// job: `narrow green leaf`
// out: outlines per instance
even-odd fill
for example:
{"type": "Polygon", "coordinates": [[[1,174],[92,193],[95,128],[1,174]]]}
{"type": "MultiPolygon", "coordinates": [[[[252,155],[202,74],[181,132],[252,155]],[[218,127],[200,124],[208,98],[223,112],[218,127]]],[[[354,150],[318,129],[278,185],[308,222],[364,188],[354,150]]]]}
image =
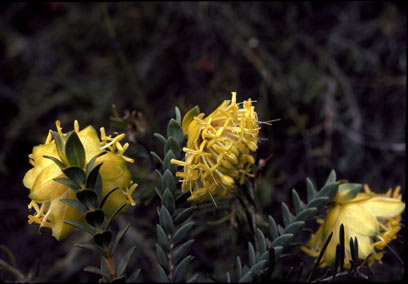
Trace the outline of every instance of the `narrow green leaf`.
{"type": "Polygon", "coordinates": [[[244,276],[239,279],[238,283],[248,283],[252,281],[253,275],[251,271],[248,271],[244,276]]]}
{"type": "Polygon", "coordinates": [[[197,282],[198,274],[199,273],[197,273],[193,275],[190,279],[185,282],[187,283],[196,283],[197,282]]]}
{"type": "Polygon", "coordinates": [[[175,225],[178,225],[185,221],[186,219],[190,217],[197,207],[193,206],[188,208],[187,208],[182,211],[175,217],[174,222],[175,225]]]}
{"type": "Polygon", "coordinates": [[[166,255],[162,248],[157,244],[155,245],[156,249],[156,253],[158,261],[159,264],[163,267],[168,270],[169,269],[168,264],[168,260],[166,255]]]}
{"type": "Polygon", "coordinates": [[[119,276],[109,281],[111,282],[108,283],[113,284],[126,283],[126,275],[121,275],[123,276],[119,276]]]}
{"type": "Polygon", "coordinates": [[[72,132],[68,134],[67,139],[65,145],[65,154],[67,158],[69,165],[76,167],[83,168],[85,164],[85,150],[76,132],[72,132]]]}
{"type": "MultiPolygon", "coordinates": [[[[103,273],[110,276],[110,274],[109,268],[107,264],[107,260],[105,256],[102,256],[101,259],[100,264],[100,268],[103,273]]],[[[110,281],[110,277],[108,278],[104,278],[100,279],[103,280],[105,279],[105,283],[109,282],[110,281]]]]}
{"type": "Polygon", "coordinates": [[[108,153],[107,151],[104,151],[97,154],[98,155],[93,156],[86,166],[86,176],[90,176],[89,175],[91,171],[94,167],[94,162],[95,164],[96,159],[108,153]]]}
{"type": "Polygon", "coordinates": [[[102,225],[105,220],[105,215],[103,211],[99,209],[92,211],[88,211],[85,215],[86,220],[88,223],[89,224],[94,227],[98,227],[102,225]]]}
{"type": "Polygon", "coordinates": [[[158,243],[162,248],[166,250],[166,252],[169,252],[169,241],[167,236],[163,228],[158,224],[157,223],[156,228],[158,243]]]}
{"type": "Polygon", "coordinates": [[[100,167],[101,167],[103,163],[100,163],[94,167],[89,173],[86,178],[86,183],[85,181],[86,188],[94,188],[95,184],[97,180],[97,176],[101,173],[99,173],[100,167]]]}
{"type": "Polygon", "coordinates": [[[282,208],[282,215],[284,226],[286,227],[291,224],[292,220],[290,211],[289,210],[289,209],[285,203],[286,202],[282,202],[281,204],[282,208]]]}
{"type": "Polygon", "coordinates": [[[305,221],[305,222],[309,220],[313,217],[314,217],[317,211],[317,208],[313,207],[304,210],[295,217],[294,221],[305,221]]]}
{"type": "Polygon", "coordinates": [[[354,242],[355,247],[354,252],[355,250],[355,259],[358,260],[358,241],[357,237],[355,237],[354,242]]]}
{"type": "Polygon", "coordinates": [[[11,266],[17,267],[16,260],[14,255],[12,251],[5,245],[0,245],[0,248],[7,254],[11,264],[13,265],[11,266]]]}
{"type": "Polygon", "coordinates": [[[70,188],[76,192],[77,191],[80,189],[80,186],[76,183],[70,179],[64,178],[54,178],[53,180],[62,184],[70,188]]]}
{"type": "Polygon", "coordinates": [[[175,233],[173,239],[173,243],[175,246],[184,241],[187,237],[189,233],[194,225],[194,222],[189,222],[178,229],[175,233]]]}
{"type": "Polygon", "coordinates": [[[257,237],[260,251],[262,253],[266,251],[266,242],[265,237],[262,231],[258,228],[257,227],[256,236],[257,237]]]}
{"type": "Polygon", "coordinates": [[[297,221],[295,222],[294,222],[285,228],[284,233],[285,234],[295,234],[299,233],[302,229],[304,227],[305,223],[304,221],[297,221]]]}
{"type": "Polygon", "coordinates": [[[283,246],[274,246],[273,249],[274,247],[275,261],[276,263],[279,259],[283,250],[283,246]]]}
{"type": "Polygon", "coordinates": [[[183,282],[184,279],[188,271],[188,267],[192,257],[190,256],[188,256],[182,260],[176,267],[174,271],[174,282],[183,282]]]}
{"type": "Polygon", "coordinates": [[[231,278],[229,272],[227,272],[226,275],[226,281],[227,283],[231,283],[231,278]]]}
{"type": "Polygon", "coordinates": [[[336,182],[336,174],[334,170],[331,170],[331,171],[325,183],[325,185],[327,184],[336,182]]]}
{"type": "Polygon", "coordinates": [[[172,118],[169,122],[167,130],[167,135],[168,137],[172,136],[177,142],[180,146],[183,141],[183,137],[184,135],[181,127],[179,123],[177,123],[177,121],[173,119],[172,118]]]}
{"type": "Polygon", "coordinates": [[[169,150],[166,154],[163,161],[163,170],[169,169],[172,173],[175,173],[177,170],[177,165],[173,164],[170,163],[171,159],[175,159],[176,157],[172,150],[169,150]]]}
{"type": "Polygon", "coordinates": [[[86,242],[82,242],[78,243],[74,243],[74,246],[77,247],[93,251],[101,255],[104,255],[104,253],[101,248],[97,246],[92,243],[86,242]]]}
{"type": "Polygon", "coordinates": [[[251,268],[255,263],[256,257],[254,248],[251,242],[248,242],[248,248],[249,264],[251,268]]]}
{"type": "Polygon", "coordinates": [[[236,261],[236,266],[238,279],[240,279],[242,276],[242,264],[239,256],[237,256],[236,261]]]}
{"type": "Polygon", "coordinates": [[[294,268],[295,267],[291,266],[288,271],[284,279],[284,282],[289,282],[289,280],[291,277],[293,273],[294,269],[294,268]]]}
{"type": "Polygon", "coordinates": [[[353,239],[354,238],[350,237],[349,244],[350,248],[350,252],[352,259],[354,262],[355,264],[357,260],[355,258],[355,250],[354,252],[355,247],[354,244],[353,239]]]}
{"type": "Polygon", "coordinates": [[[162,205],[167,208],[168,212],[169,210],[170,215],[173,214],[173,213],[175,209],[175,204],[174,200],[173,195],[168,188],[166,188],[163,194],[162,199],[162,205]]]}
{"type": "Polygon", "coordinates": [[[64,220],[64,223],[71,225],[74,227],[79,229],[90,234],[94,234],[95,232],[95,230],[94,229],[80,223],[72,220],[64,220]]]}
{"type": "Polygon", "coordinates": [[[75,209],[79,212],[83,214],[84,214],[88,211],[87,208],[82,205],[79,201],[72,199],[60,199],[61,202],[65,202],[66,203],[75,209]]]}
{"type": "Polygon", "coordinates": [[[160,162],[160,164],[164,165],[163,164],[163,160],[161,159],[159,155],[152,151],[150,153],[156,160],[160,162]]]}
{"type": "Polygon", "coordinates": [[[89,189],[83,189],[76,192],[76,197],[80,203],[81,203],[87,208],[92,208],[96,207],[97,201],[97,196],[95,192],[89,189]]]}
{"type": "Polygon", "coordinates": [[[161,283],[168,283],[170,282],[168,278],[164,269],[158,264],[157,264],[159,272],[160,280],[161,283]]]}
{"type": "Polygon", "coordinates": [[[117,233],[112,243],[111,244],[111,254],[113,255],[120,241],[126,233],[128,231],[130,224],[128,223],[117,233]]]}
{"type": "Polygon", "coordinates": [[[99,275],[108,279],[110,279],[109,275],[106,274],[102,272],[99,268],[92,266],[86,266],[84,269],[84,271],[94,273],[99,275]]]}
{"type": "Polygon", "coordinates": [[[164,145],[166,141],[166,138],[162,135],[158,133],[154,133],[154,136],[164,145]]]}
{"type": "Polygon", "coordinates": [[[176,140],[171,136],[169,136],[164,146],[164,153],[166,153],[170,150],[172,150],[174,154],[175,154],[177,159],[178,159],[180,155],[179,154],[181,151],[180,147],[176,140]]]}
{"type": "Polygon", "coordinates": [[[333,199],[337,192],[338,188],[338,183],[336,182],[332,183],[327,183],[318,193],[316,197],[327,197],[331,200],[333,199]]]}
{"type": "Polygon", "coordinates": [[[104,205],[108,197],[115,191],[120,187],[115,187],[113,188],[107,192],[99,203],[97,207],[99,208],[103,208],[104,205]]]}
{"type": "Polygon", "coordinates": [[[132,255],[134,252],[136,248],[136,246],[132,246],[131,248],[127,250],[127,251],[124,255],[119,263],[117,271],[117,274],[120,275],[124,274],[126,268],[130,260],[132,255]]]}
{"type": "Polygon", "coordinates": [[[191,247],[194,241],[195,240],[190,240],[185,243],[181,245],[174,250],[172,265],[177,265],[179,262],[180,261],[189,254],[191,247]]]}
{"type": "Polygon", "coordinates": [[[340,246],[338,243],[336,246],[335,260],[333,268],[333,278],[331,279],[334,279],[338,270],[338,269],[340,262],[341,253],[340,252],[340,246]]]}
{"type": "Polygon", "coordinates": [[[138,269],[131,274],[127,280],[128,283],[135,283],[137,280],[140,274],[141,270],[139,267],[138,269]]]}
{"type": "Polygon", "coordinates": [[[56,144],[57,152],[61,160],[65,163],[66,161],[65,152],[65,148],[63,139],[59,134],[58,132],[52,131],[51,130],[51,134],[56,144]]]}
{"type": "Polygon", "coordinates": [[[283,247],[287,246],[290,241],[292,240],[294,235],[292,234],[284,234],[280,236],[273,241],[272,244],[273,247],[279,246],[283,246],[283,247]]]}
{"type": "Polygon", "coordinates": [[[159,216],[159,222],[167,234],[172,234],[174,229],[174,227],[171,216],[169,212],[166,207],[162,206],[161,205],[159,216]]]}
{"type": "Polygon", "coordinates": [[[81,186],[84,185],[85,181],[85,173],[81,168],[77,167],[68,167],[62,170],[63,172],[66,176],[77,184],[81,186]]]}
{"type": "Polygon", "coordinates": [[[262,260],[260,261],[251,267],[250,271],[255,275],[262,269],[264,268],[267,263],[267,261],[266,260],[262,260]]]}
{"type": "Polygon", "coordinates": [[[304,263],[303,260],[300,264],[300,268],[299,268],[297,276],[295,280],[295,283],[299,283],[303,272],[304,267],[304,263]]]}
{"type": "Polygon", "coordinates": [[[63,162],[56,158],[52,156],[47,155],[43,155],[43,157],[51,160],[61,169],[63,169],[67,167],[63,162]]]}
{"type": "Polygon", "coordinates": [[[344,226],[342,223],[340,226],[339,236],[340,252],[340,271],[343,271],[344,265],[345,249],[345,245],[344,240],[345,242],[344,230],[344,226]]]}
{"type": "Polygon", "coordinates": [[[175,108],[176,120],[179,125],[181,125],[181,114],[179,108],[176,106],[175,108]]]}
{"type": "Polygon", "coordinates": [[[266,276],[267,280],[270,280],[272,274],[275,266],[275,249],[272,247],[270,247],[268,251],[268,267],[266,272],[266,276]]]}
{"type": "Polygon", "coordinates": [[[110,224],[110,223],[115,217],[127,204],[126,202],[122,204],[118,207],[116,209],[112,215],[109,219],[108,218],[105,226],[104,224],[104,229],[108,228],[110,224]]]}
{"type": "Polygon", "coordinates": [[[316,198],[312,200],[308,203],[306,208],[316,207],[317,208],[321,208],[329,201],[329,197],[325,196],[321,197],[316,197],[316,198]]]}
{"type": "Polygon", "coordinates": [[[312,199],[314,199],[317,193],[317,192],[312,182],[309,178],[306,178],[307,188],[307,199],[309,203],[312,199]]]}
{"type": "Polygon", "coordinates": [[[296,190],[294,189],[292,189],[292,194],[293,204],[294,206],[295,214],[298,214],[303,208],[301,200],[296,190]]]}
{"type": "Polygon", "coordinates": [[[323,246],[321,251],[320,252],[318,257],[311,272],[308,277],[307,282],[310,282],[311,278],[313,274],[316,270],[318,266],[319,265],[322,258],[332,237],[333,233],[334,232],[331,232],[323,246]]]}
{"type": "Polygon", "coordinates": [[[278,230],[276,224],[276,223],[273,217],[269,216],[268,215],[268,219],[269,227],[268,226],[270,236],[272,240],[276,239],[278,236],[278,230]]]}

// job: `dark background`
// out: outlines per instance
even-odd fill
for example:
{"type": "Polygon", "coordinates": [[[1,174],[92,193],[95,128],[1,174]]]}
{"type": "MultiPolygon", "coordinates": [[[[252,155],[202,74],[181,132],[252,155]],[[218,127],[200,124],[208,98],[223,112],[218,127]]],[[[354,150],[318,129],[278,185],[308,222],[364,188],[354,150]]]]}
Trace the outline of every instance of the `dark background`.
{"type": "MultiPolygon", "coordinates": [[[[161,148],[153,136],[154,132],[165,133],[168,120],[174,116],[174,106],[178,106],[183,114],[197,104],[207,115],[235,90],[239,101],[249,98],[256,100],[256,110],[261,121],[281,119],[271,126],[262,125],[260,147],[255,156],[257,161],[272,156],[257,180],[256,202],[260,220],[268,213],[281,223],[280,201],[291,204],[291,189],[295,188],[305,198],[305,178],[310,177],[320,188],[332,168],[336,170],[339,179],[368,184],[375,192],[385,192],[388,188],[400,185],[405,196],[406,62],[406,12],[400,5],[390,2],[280,3],[210,2],[188,3],[66,3],[55,2],[39,4],[0,4],[0,183],[0,244],[6,245],[15,254],[18,268],[27,275],[39,263],[41,281],[96,281],[97,277],[81,270],[86,265],[99,265],[96,255],[72,247],[73,243],[85,237],[80,232],[61,242],[55,241],[46,229],[39,236],[36,225],[27,225],[28,190],[22,184],[23,175],[31,168],[27,157],[34,146],[44,142],[49,129],[55,129],[55,120],[60,120],[65,131],[73,130],[73,120],[78,119],[82,129],[91,123],[96,129],[104,125],[108,132],[127,131],[131,146],[127,153],[136,161],[131,167],[134,181],[140,184],[136,194],[138,205],[117,221],[115,225],[133,224],[122,246],[138,245],[138,249],[132,259],[129,270],[142,267],[141,281],[158,281],[154,248],[157,198],[152,187],[158,183],[149,151],[154,150],[161,154],[161,148]],[[137,112],[135,119],[128,119],[126,124],[111,124],[112,104],[116,104],[118,115],[123,116],[127,110],[137,112]]],[[[220,210],[198,213],[193,252],[196,258],[191,272],[202,272],[199,281],[210,281],[210,275],[222,281],[226,270],[232,271],[236,255],[245,256],[247,240],[233,228],[225,230],[226,223],[216,225],[205,223],[221,218],[227,211],[220,210]]],[[[404,267],[388,249],[382,266],[374,266],[375,276],[368,270],[369,280],[386,281],[401,279],[404,267]]],[[[309,272],[313,260],[298,250],[277,270],[283,274],[291,266],[305,260],[309,272]]],[[[404,228],[398,240],[391,243],[403,258],[404,228]]],[[[3,279],[12,280],[10,274],[0,271],[3,279]]],[[[0,257],[8,261],[6,253],[0,250],[0,257]]],[[[306,235],[298,237],[304,242],[306,235]]]]}

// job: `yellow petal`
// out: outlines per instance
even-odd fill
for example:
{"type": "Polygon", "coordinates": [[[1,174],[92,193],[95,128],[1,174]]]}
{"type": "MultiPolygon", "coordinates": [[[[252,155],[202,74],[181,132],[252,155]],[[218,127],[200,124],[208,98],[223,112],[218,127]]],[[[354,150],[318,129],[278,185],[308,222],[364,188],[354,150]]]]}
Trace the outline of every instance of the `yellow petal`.
{"type": "Polygon", "coordinates": [[[187,132],[188,134],[187,148],[188,148],[192,149],[194,144],[197,140],[199,137],[200,132],[200,128],[198,122],[194,120],[189,124],[187,132]]]}
{"type": "Polygon", "coordinates": [[[52,156],[58,159],[60,159],[58,155],[55,143],[50,143],[46,144],[43,144],[33,147],[32,159],[35,161],[35,167],[42,168],[55,163],[51,160],[43,157],[45,155],[52,156]]]}
{"type": "Polygon", "coordinates": [[[83,129],[84,130],[79,131],[78,135],[85,149],[86,156],[86,160],[87,162],[91,159],[96,155],[101,152],[100,147],[100,141],[98,135],[96,131],[92,126],[89,126],[83,129]]]}
{"type": "Polygon", "coordinates": [[[373,198],[361,203],[361,205],[365,207],[367,209],[376,217],[394,217],[401,213],[404,209],[405,207],[405,203],[399,200],[393,198],[383,197],[375,197],[373,198]]]}
{"type": "Polygon", "coordinates": [[[23,183],[25,187],[29,189],[32,188],[33,185],[38,174],[38,171],[36,171],[36,168],[32,168],[26,173],[23,179],[23,183]]]}
{"type": "MultiPolygon", "coordinates": [[[[40,171],[40,173],[35,177],[35,181],[32,186],[30,190],[29,198],[38,202],[43,202],[53,200],[58,198],[66,191],[70,191],[70,189],[60,183],[53,180],[55,178],[64,177],[63,173],[57,165],[51,164],[40,171]]],[[[25,182],[30,182],[33,178],[30,174],[28,177],[28,181],[25,182]]]]}
{"type": "Polygon", "coordinates": [[[352,202],[342,206],[338,217],[340,222],[349,227],[357,233],[368,236],[373,236],[379,233],[379,224],[377,220],[373,214],[359,203],[352,202]]]}
{"type": "Polygon", "coordinates": [[[103,180],[114,179],[118,177],[122,176],[127,169],[126,162],[119,156],[111,152],[107,152],[107,153],[97,158],[95,165],[96,164],[101,162],[103,163],[100,169],[100,173],[103,180]]]}
{"type": "Polygon", "coordinates": [[[184,134],[187,134],[188,130],[188,128],[189,124],[193,121],[195,116],[199,115],[199,110],[198,106],[196,106],[188,111],[184,116],[182,122],[182,129],[184,134]]]}
{"type": "MultiPolygon", "coordinates": [[[[58,240],[61,240],[67,237],[75,229],[73,226],[64,223],[64,220],[71,220],[83,223],[83,219],[82,214],[72,207],[56,198],[55,200],[51,201],[49,218],[51,222],[52,235],[58,240]]],[[[72,190],[68,190],[60,196],[61,199],[75,199],[75,194],[72,190]]]]}
{"type": "Polygon", "coordinates": [[[337,206],[330,208],[327,213],[327,216],[323,225],[322,238],[326,239],[327,237],[332,231],[338,229],[334,227],[338,219],[338,216],[340,211],[340,207],[338,204],[337,206]]]}

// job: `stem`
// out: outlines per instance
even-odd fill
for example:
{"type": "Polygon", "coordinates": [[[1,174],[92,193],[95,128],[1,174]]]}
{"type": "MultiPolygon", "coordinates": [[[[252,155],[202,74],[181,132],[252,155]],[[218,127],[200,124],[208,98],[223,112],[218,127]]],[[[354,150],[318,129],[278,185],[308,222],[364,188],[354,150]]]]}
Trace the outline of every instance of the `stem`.
{"type": "Polygon", "coordinates": [[[110,273],[111,279],[115,279],[117,275],[116,274],[115,268],[112,256],[111,255],[108,247],[105,247],[104,250],[105,256],[105,260],[108,267],[110,273]]]}
{"type": "Polygon", "coordinates": [[[18,281],[25,282],[29,279],[21,272],[16,268],[10,265],[1,259],[0,260],[0,267],[3,267],[10,272],[16,276],[18,281]]]}
{"type": "MultiPolygon", "coordinates": [[[[250,201],[251,215],[253,230],[255,235],[254,239],[256,252],[257,251],[259,251],[259,246],[258,241],[256,235],[257,229],[256,224],[255,207],[250,201]]],[[[252,182],[249,182],[248,185],[249,194],[253,201],[255,200],[254,190],[253,187],[252,182]]]]}
{"type": "Polygon", "coordinates": [[[174,274],[174,265],[172,264],[173,260],[173,250],[174,246],[172,240],[173,242],[173,237],[172,235],[168,235],[169,245],[170,250],[169,253],[168,257],[169,257],[168,263],[169,265],[169,278],[170,282],[173,282],[174,274]]]}

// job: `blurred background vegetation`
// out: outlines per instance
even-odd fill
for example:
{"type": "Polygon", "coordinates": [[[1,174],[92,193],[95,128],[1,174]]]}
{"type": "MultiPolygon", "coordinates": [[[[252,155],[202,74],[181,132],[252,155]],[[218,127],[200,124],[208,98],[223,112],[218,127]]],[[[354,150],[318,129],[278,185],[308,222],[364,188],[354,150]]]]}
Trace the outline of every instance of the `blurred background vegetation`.
{"type": "MultiPolygon", "coordinates": [[[[72,248],[72,244],[87,237],[77,232],[62,242],[55,241],[46,229],[39,235],[37,226],[27,224],[28,189],[23,187],[22,178],[30,166],[27,156],[34,146],[44,142],[49,129],[55,129],[55,120],[60,120],[64,131],[73,130],[73,120],[79,120],[81,128],[91,124],[98,128],[104,125],[110,132],[125,131],[131,144],[128,155],[136,160],[131,167],[134,181],[140,185],[136,193],[138,205],[115,223],[119,227],[130,221],[132,229],[128,232],[124,248],[135,244],[139,247],[130,264],[143,269],[139,281],[158,281],[154,249],[157,198],[153,189],[158,180],[154,170],[157,166],[148,153],[152,150],[162,154],[161,146],[153,136],[154,132],[165,133],[169,118],[174,117],[174,106],[178,106],[183,114],[197,104],[207,115],[225,99],[230,99],[231,91],[237,91],[239,101],[249,98],[257,101],[256,110],[261,121],[281,119],[271,126],[262,125],[262,140],[255,160],[268,159],[256,180],[256,205],[260,224],[264,214],[270,214],[281,223],[280,202],[291,204],[291,189],[296,188],[305,197],[305,178],[309,177],[320,187],[332,168],[336,170],[338,177],[352,182],[369,184],[374,191],[385,192],[388,188],[400,185],[405,196],[406,62],[406,11],[393,2],[303,3],[234,3],[189,2],[179,3],[71,3],[52,2],[40,4],[17,3],[0,5],[0,102],[1,106],[0,179],[2,186],[0,193],[0,244],[7,246],[15,254],[18,267],[25,275],[39,273],[39,282],[96,281],[97,277],[81,270],[85,265],[97,264],[98,258],[87,251],[72,248]],[[113,103],[119,116],[126,118],[125,123],[111,123],[113,103]]],[[[191,273],[202,271],[199,281],[224,280],[226,270],[232,270],[236,255],[246,258],[247,238],[231,216],[238,206],[233,200],[222,207],[199,211],[195,216],[197,224],[193,234],[196,241],[193,247],[194,262],[191,273]]],[[[369,280],[382,281],[401,279],[405,266],[388,250],[382,266],[374,267],[375,275],[369,274],[369,280]]],[[[312,259],[294,248],[292,256],[278,268],[278,273],[287,271],[289,264],[307,263],[306,270],[310,271],[312,259]]],[[[404,248],[404,227],[398,240],[390,244],[401,253],[404,248]]],[[[0,270],[3,279],[13,279],[10,275],[0,270]]],[[[306,233],[298,238],[304,242],[309,237],[306,233]]],[[[8,259],[5,251],[0,251],[0,258],[8,259]]]]}

